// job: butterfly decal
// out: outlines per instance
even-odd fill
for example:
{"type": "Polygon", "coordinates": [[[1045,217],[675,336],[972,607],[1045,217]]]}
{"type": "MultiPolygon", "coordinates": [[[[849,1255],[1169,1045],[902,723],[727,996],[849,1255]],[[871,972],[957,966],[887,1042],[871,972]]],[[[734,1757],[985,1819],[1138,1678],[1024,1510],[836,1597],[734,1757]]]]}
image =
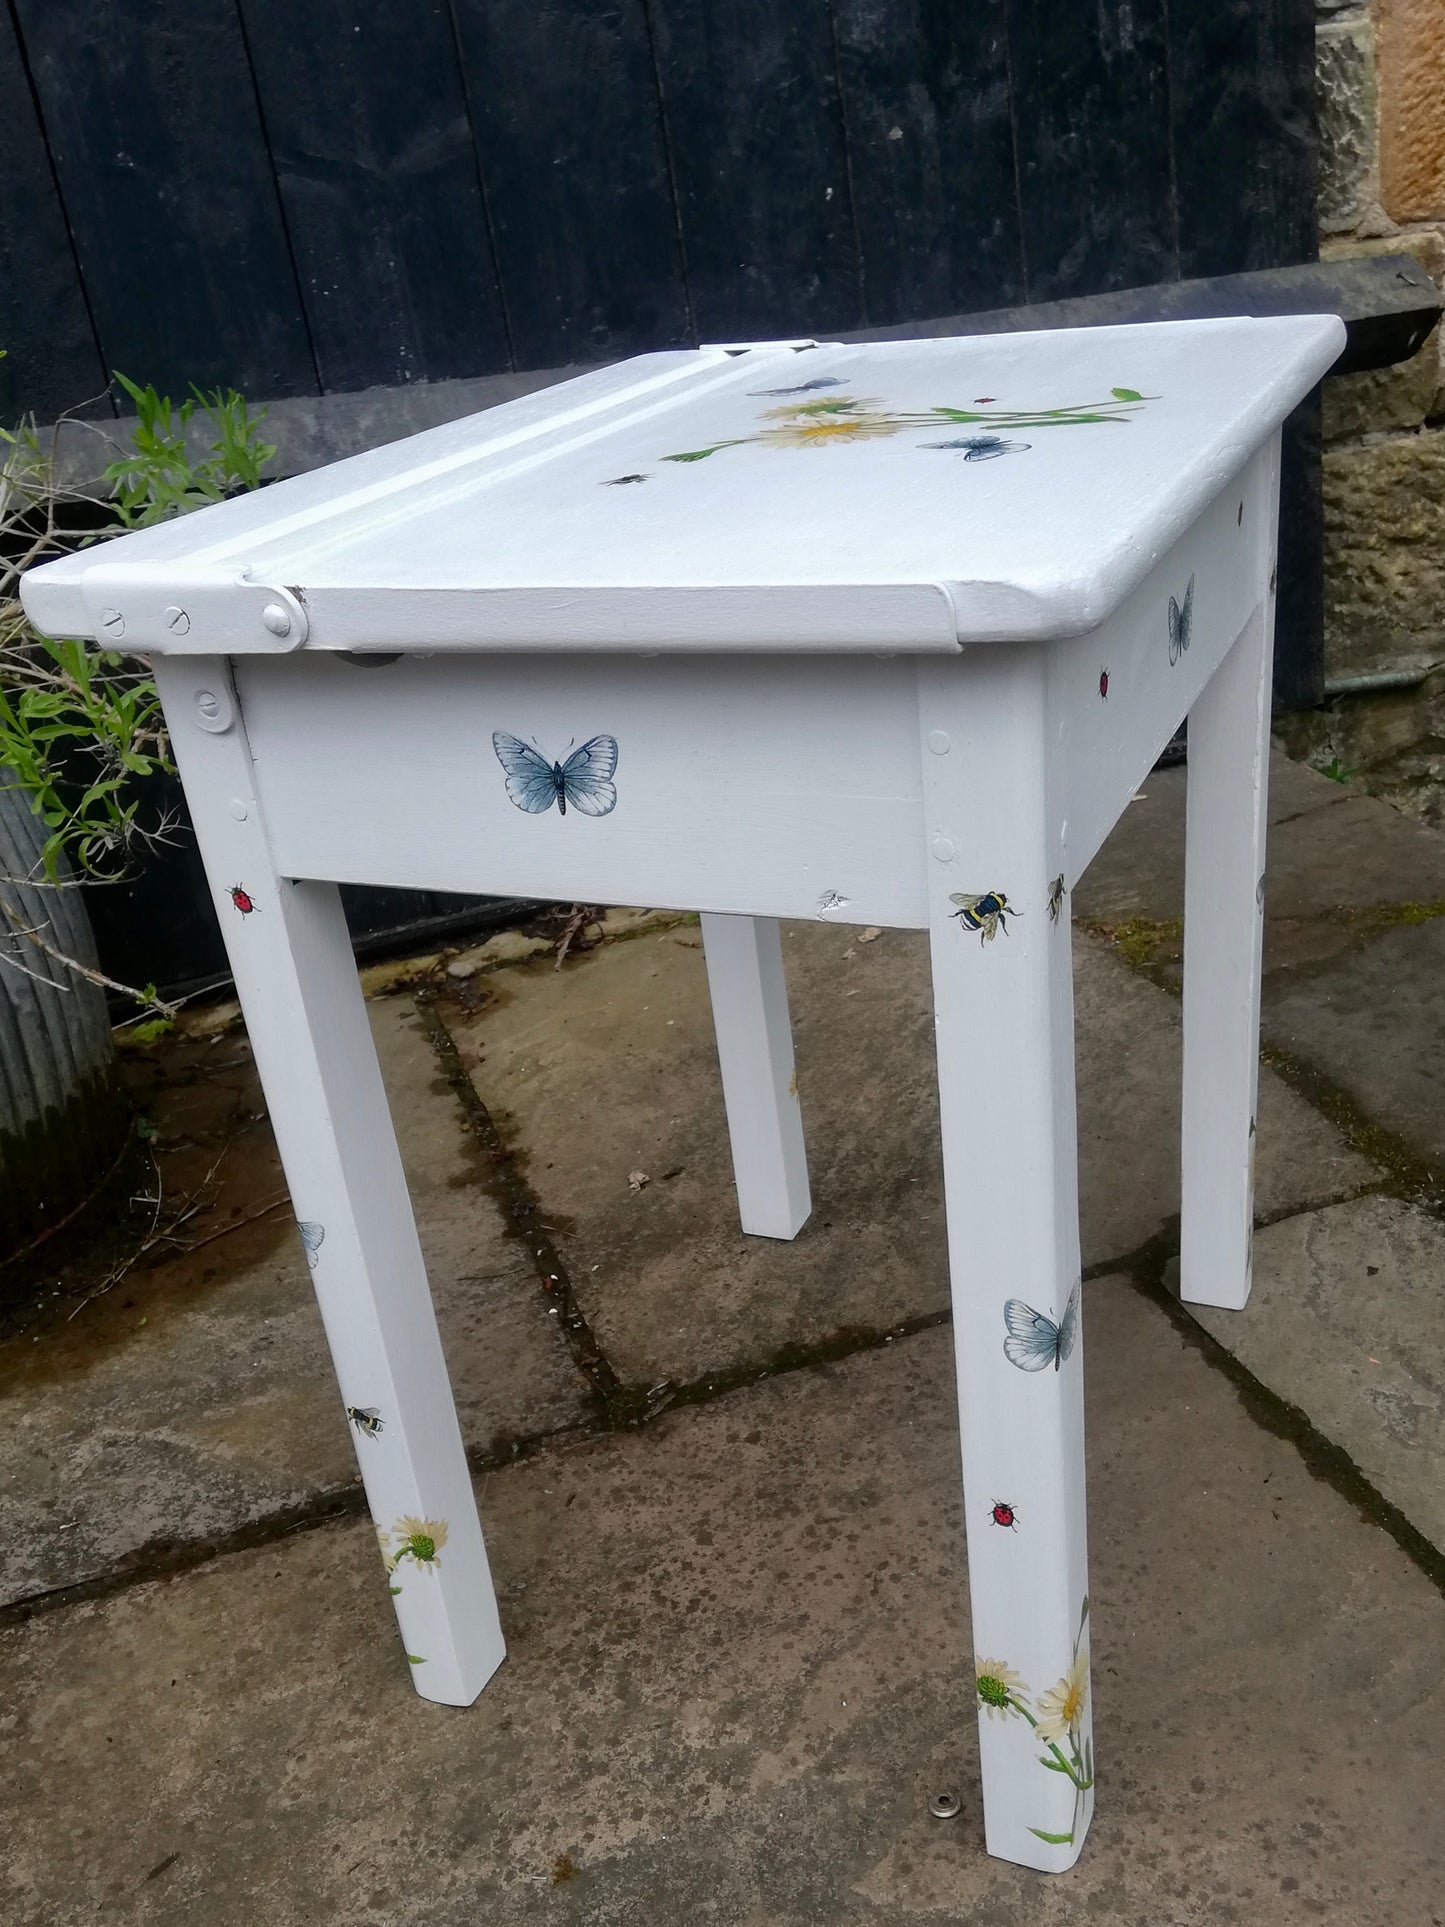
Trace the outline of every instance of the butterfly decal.
{"type": "Polygon", "coordinates": [[[506,732],[495,731],[492,740],[496,756],[506,774],[506,791],[514,806],[530,814],[544,813],[555,802],[561,815],[566,815],[569,804],[585,816],[600,817],[608,814],[616,807],[617,793],[613,780],[618,760],[618,744],[611,735],[596,735],[566,756],[565,762],[548,762],[537,748],[506,732]]]}
{"type": "Polygon", "coordinates": [[[980,461],[994,459],[1009,453],[1026,451],[1031,448],[1031,444],[1005,440],[997,435],[977,435],[936,443],[923,444],[924,449],[963,450],[965,461],[980,461]]]}
{"type": "Polygon", "coordinates": [[[1171,666],[1176,665],[1190,645],[1192,628],[1192,615],[1195,578],[1191,573],[1182,608],[1173,596],[1170,597],[1168,614],[1169,626],[1169,661],[1171,666]]]}
{"type": "Polygon", "coordinates": [[[770,398],[787,397],[842,385],[846,385],[841,377],[819,377],[794,386],[782,387],[759,391],[750,391],[751,395],[758,398],[770,398]]]}
{"type": "Polygon", "coordinates": [[[298,1228],[303,1244],[309,1268],[314,1270],[317,1265],[319,1250],[325,1236],[324,1228],[320,1223],[312,1221],[298,1221],[298,1228]]]}
{"type": "Polygon", "coordinates": [[[1057,1324],[1022,1301],[1010,1298],[1004,1304],[1004,1315],[1007,1331],[1004,1343],[1005,1355],[1011,1364],[1024,1371],[1038,1372],[1052,1365],[1056,1372],[1071,1354],[1076,1338],[1081,1285],[1076,1281],[1061,1319],[1057,1324]]]}

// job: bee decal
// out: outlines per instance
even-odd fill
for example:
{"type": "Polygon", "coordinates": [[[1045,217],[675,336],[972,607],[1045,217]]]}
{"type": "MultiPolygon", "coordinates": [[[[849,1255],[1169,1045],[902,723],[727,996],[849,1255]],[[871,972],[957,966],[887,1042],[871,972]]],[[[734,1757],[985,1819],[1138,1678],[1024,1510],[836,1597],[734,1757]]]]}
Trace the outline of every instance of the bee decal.
{"type": "Polygon", "coordinates": [[[349,1405],[345,1408],[348,1419],[359,1432],[370,1438],[378,1438],[383,1429],[385,1423],[376,1408],[359,1408],[349,1405]]]}
{"type": "Polygon", "coordinates": [[[1064,876],[1061,872],[1050,885],[1047,902],[1048,914],[1051,922],[1058,923],[1066,892],[1064,876]]]}
{"type": "Polygon", "coordinates": [[[990,1513],[991,1521],[996,1525],[1017,1532],[1017,1518],[1016,1509],[1012,1504],[1005,1502],[996,1502],[991,1508],[990,1513]]]}
{"type": "Polygon", "coordinates": [[[1108,669],[1104,666],[1100,673],[1098,686],[1100,698],[1107,701],[1110,677],[1108,669]]]}
{"type": "Polygon", "coordinates": [[[952,893],[949,900],[959,907],[950,914],[958,918],[965,929],[979,934],[981,943],[991,942],[1001,927],[1007,935],[1007,917],[1022,914],[1009,904],[1003,891],[992,890],[979,894],[952,893]]]}
{"type": "Polygon", "coordinates": [[[244,916],[249,916],[255,909],[254,903],[248,893],[241,885],[228,886],[228,893],[235,908],[244,916]]]}

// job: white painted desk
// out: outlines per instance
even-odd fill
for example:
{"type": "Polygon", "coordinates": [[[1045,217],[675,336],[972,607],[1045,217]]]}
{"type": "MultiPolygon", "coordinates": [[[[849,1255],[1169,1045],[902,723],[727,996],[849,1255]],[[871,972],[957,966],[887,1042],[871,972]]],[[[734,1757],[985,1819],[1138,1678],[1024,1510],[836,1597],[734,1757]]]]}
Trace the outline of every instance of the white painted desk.
{"type": "Polygon", "coordinates": [[[863,346],[772,344],[648,356],[30,573],[23,601],[43,632],[113,639],[152,656],[296,1207],[415,1685],[425,1697],[466,1705],[503,1658],[503,1637],[422,1264],[337,895],[337,881],[700,909],[744,1229],[790,1239],[808,1218],[808,1187],[777,927],[784,915],[930,930],[974,1636],[989,1851],[1046,1870],[1073,1863],[1093,1806],[1069,893],[1181,718],[1190,716],[1181,1267],[1186,1298],[1240,1307],[1248,1291],[1279,422],[1329,368],[1344,337],[1337,320],[1310,316],[863,346]]]}

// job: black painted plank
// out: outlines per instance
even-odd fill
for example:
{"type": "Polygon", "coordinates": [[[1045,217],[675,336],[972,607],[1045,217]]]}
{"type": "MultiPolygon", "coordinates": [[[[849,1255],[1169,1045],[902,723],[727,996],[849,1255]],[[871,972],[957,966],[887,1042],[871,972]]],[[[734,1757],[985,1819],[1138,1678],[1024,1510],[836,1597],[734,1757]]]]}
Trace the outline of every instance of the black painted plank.
{"type": "Polygon", "coordinates": [[[401,9],[390,0],[308,0],[301,32],[293,0],[239,0],[323,392],[496,372],[510,366],[506,332],[447,0],[417,0],[401,9]]]}
{"type": "Polygon", "coordinates": [[[474,135],[491,214],[497,259],[518,368],[600,359],[692,341],[651,54],[642,0],[453,0],[474,135]]]}
{"type": "Polygon", "coordinates": [[[1010,0],[1009,35],[1025,261],[1026,299],[1042,301],[1177,278],[1165,57],[1165,0],[1010,0]]]}
{"type": "Polygon", "coordinates": [[[864,317],[828,0],[650,0],[669,147],[676,184],[689,289],[700,338],[713,341],[808,334],[859,324],[864,317]]]}
{"type": "Polygon", "coordinates": [[[44,422],[105,392],[108,379],[100,360],[34,100],[9,9],[0,4],[0,349],[0,423],[12,423],[28,411],[44,422]]]}
{"type": "Polygon", "coordinates": [[[1169,0],[1169,75],[1174,139],[1181,274],[1203,276],[1306,262],[1316,255],[1314,81],[1314,0],[1169,0]]]}
{"type": "Polygon", "coordinates": [[[1022,263],[1009,94],[1006,0],[899,0],[885,7],[876,0],[832,0],[866,317],[876,325],[1023,299],[1022,263]]]}
{"type": "Polygon", "coordinates": [[[1283,424],[1278,549],[1278,587],[1274,649],[1274,709],[1303,709],[1320,703],[1324,697],[1323,592],[1322,413],[1318,387],[1283,424]]]}
{"type": "Polygon", "coordinates": [[[258,397],[304,392],[315,387],[315,374],[234,0],[135,0],[97,8],[92,0],[14,0],[106,365],[178,394],[190,383],[228,383],[258,397]]]}
{"type": "Polygon", "coordinates": [[[1146,286],[1064,301],[942,317],[845,334],[843,340],[905,339],[921,333],[941,337],[1219,317],[1335,313],[1346,323],[1346,343],[1330,374],[1338,375],[1388,366],[1413,357],[1440,319],[1443,297],[1413,256],[1391,255],[1302,265],[1199,280],[1146,286]]]}

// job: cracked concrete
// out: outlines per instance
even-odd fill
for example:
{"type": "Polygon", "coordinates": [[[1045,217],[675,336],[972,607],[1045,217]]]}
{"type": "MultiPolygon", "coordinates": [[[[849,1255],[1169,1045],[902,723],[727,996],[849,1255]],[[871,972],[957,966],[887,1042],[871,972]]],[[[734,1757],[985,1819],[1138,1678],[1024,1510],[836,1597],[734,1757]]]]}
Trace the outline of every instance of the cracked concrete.
{"type": "MultiPolygon", "coordinates": [[[[1099,1810],[1080,1868],[1051,1882],[985,1858],[979,1826],[948,1328],[885,1332],[946,1302],[924,947],[917,938],[802,926],[785,936],[816,1212],[793,1246],[738,1235],[697,930],[616,919],[631,934],[553,970],[545,959],[440,982],[445,1019],[620,1378],[720,1378],[722,1395],[610,1433],[502,1207],[496,1162],[472,1137],[406,994],[371,1005],[469,1445],[497,1461],[478,1481],[511,1657],[476,1706],[458,1713],[412,1695],[362,1518],[316,1523],[332,1499],[356,1504],[355,1468],[290,1221],[266,1204],[278,1180],[242,1044],[221,1081],[168,1045],[183,1077],[157,1094],[165,1166],[185,1188],[218,1141],[211,1086],[229,1079],[235,1110],[204,1249],[137,1270],[80,1315],[0,1342],[0,1517],[8,1598],[95,1578],[114,1595],[59,1607],[0,1633],[1,1916],[24,1927],[102,1920],[408,1923],[710,1921],[754,1927],[823,1923],[1301,1922],[1325,1916],[1380,1927],[1437,1916],[1441,1575],[1442,1392],[1429,1335],[1445,1280],[1445,1232],[1434,1195],[1406,1195],[1438,1145],[1438,921],[1402,928],[1396,911],[1445,897],[1445,840],[1288,765],[1274,776],[1265,1008],[1298,1066],[1262,1075],[1256,1295],[1245,1314],[1181,1313],[1156,1293],[1177,1210],[1178,1002],[1095,937],[1076,942],[1085,1259],[1136,1269],[1085,1289],[1099,1810]],[[272,1537],[199,1566],[209,1543],[241,1528],[272,1537]],[[946,1783],[964,1798],[960,1821],[932,1821],[926,1798],[946,1783]],[[1296,1406],[1330,1451],[1291,1430],[1296,1406]]],[[[1073,900],[1098,925],[1176,918],[1183,773],[1154,776],[1073,900]]],[[[1170,981],[1167,932],[1151,970],[1170,981]]]]}
{"type": "Polygon", "coordinates": [[[10,1821],[0,1912],[16,1927],[63,1927],[99,1919],[144,1923],[353,1922],[362,1927],[712,1922],[738,1927],[1171,1923],[1342,1921],[1376,1927],[1430,1920],[1445,1868],[1436,1822],[1444,1602],[1392,1543],[1308,1474],[1290,1445],[1263,1432],[1157,1308],[1120,1280],[1086,1287],[1099,1812],[1079,1868],[1052,1880],[986,1858],[981,1845],[949,1333],[937,1330],[823,1370],[788,1375],[634,1432],[563,1447],[485,1479],[481,1492],[511,1654],[476,1706],[461,1711],[418,1702],[405,1677],[364,1523],[327,1528],[0,1635],[6,1697],[0,1794],[10,1821]],[[958,1821],[932,1820],[927,1797],[944,1785],[964,1800],[958,1821]]]}

